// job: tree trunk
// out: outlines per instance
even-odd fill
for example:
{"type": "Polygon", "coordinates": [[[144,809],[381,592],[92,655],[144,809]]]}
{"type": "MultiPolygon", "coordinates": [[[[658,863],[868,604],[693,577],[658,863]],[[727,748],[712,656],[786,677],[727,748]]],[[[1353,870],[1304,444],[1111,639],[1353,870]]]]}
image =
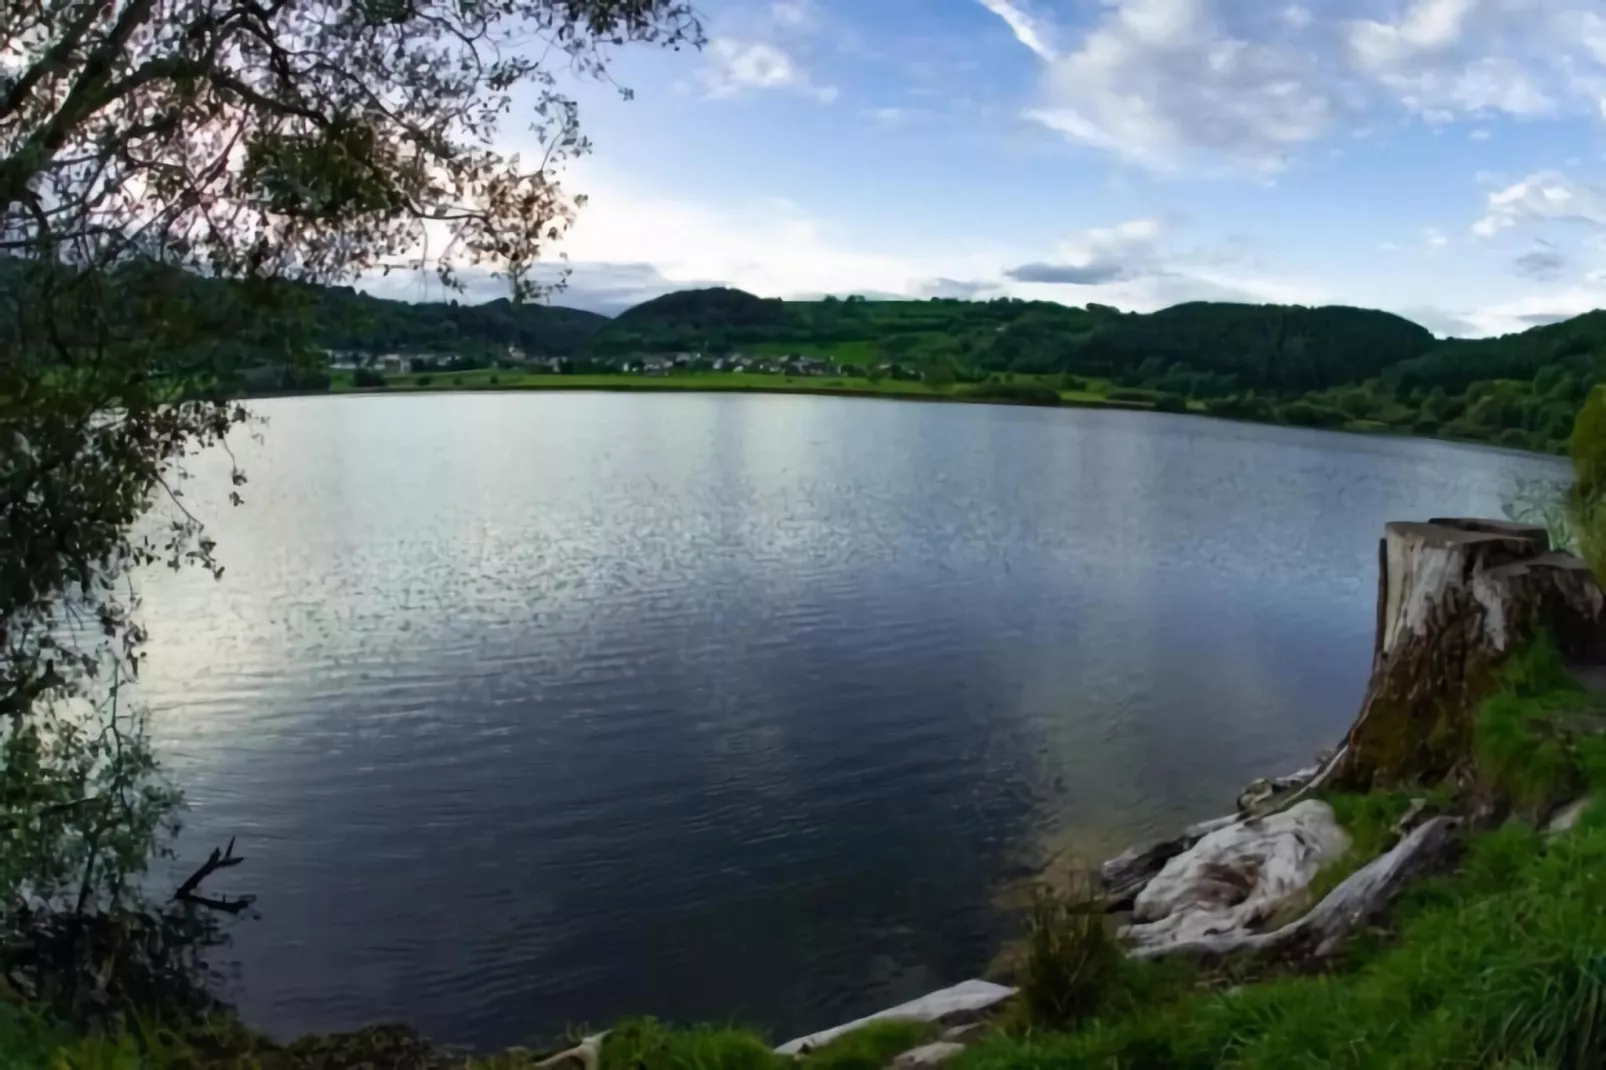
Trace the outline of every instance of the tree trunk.
{"type": "Polygon", "coordinates": [[[1361,710],[1331,771],[1320,778],[1328,784],[1356,791],[1405,782],[1435,782],[1470,766],[1474,709],[1494,688],[1499,664],[1542,629],[1549,632],[1567,656],[1594,658],[1600,654],[1604,594],[1584,563],[1570,554],[1550,551],[1548,534],[1540,527],[1492,520],[1437,518],[1426,523],[1389,522],[1381,543],[1377,627],[1373,669],[1361,710]]]}

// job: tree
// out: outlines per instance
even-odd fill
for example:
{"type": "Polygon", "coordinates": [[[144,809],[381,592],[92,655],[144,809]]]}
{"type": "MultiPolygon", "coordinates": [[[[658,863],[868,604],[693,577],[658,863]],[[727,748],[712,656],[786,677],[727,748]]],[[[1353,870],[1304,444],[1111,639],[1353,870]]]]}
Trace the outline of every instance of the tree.
{"type": "Polygon", "coordinates": [[[249,415],[234,399],[246,368],[306,362],[313,284],[348,284],[365,270],[428,269],[456,287],[466,266],[505,278],[516,303],[542,289],[535,263],[583,203],[555,181],[555,167],[586,149],[576,110],[539,57],[554,57],[579,75],[604,75],[611,46],[632,42],[699,46],[702,33],[685,0],[7,0],[0,14],[0,538],[0,825],[10,839],[0,874],[0,908],[9,912],[25,890],[37,906],[74,913],[130,898],[128,878],[144,864],[176,799],[161,787],[137,717],[117,701],[118,683],[138,672],[145,635],[123,580],[131,570],[158,562],[199,565],[222,575],[212,544],[180,498],[185,455],[222,439],[249,415]],[[531,105],[535,121],[517,155],[494,146],[503,112],[531,105]],[[133,536],[130,528],[161,498],[170,515],[156,534],[133,536]]]}

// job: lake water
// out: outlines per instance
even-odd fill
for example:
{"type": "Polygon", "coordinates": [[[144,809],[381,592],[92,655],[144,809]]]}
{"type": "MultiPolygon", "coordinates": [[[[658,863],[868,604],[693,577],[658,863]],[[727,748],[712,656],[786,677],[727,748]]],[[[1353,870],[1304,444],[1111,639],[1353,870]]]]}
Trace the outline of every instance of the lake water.
{"type": "Polygon", "coordinates": [[[980,973],[1008,930],[999,892],[1065,848],[1092,858],[1225,809],[1248,779],[1298,767],[1347,728],[1363,688],[1372,642],[1377,542],[1384,520],[1499,512],[1522,480],[1562,476],[1558,462],[1510,452],[1143,414],[798,397],[467,394],[270,400],[262,443],[239,442],[247,505],[228,510],[217,464],[201,463],[190,504],[213,521],[227,575],[155,573],[142,583],[153,640],[142,695],[155,708],[161,746],[194,806],[182,846],[189,864],[232,834],[249,861],[214,880],[215,890],[258,893],[261,916],[235,928],[236,999],[249,1020],[281,1035],[404,1018],[442,1041],[498,1046],[629,1013],[755,1022],[785,1039],[980,973]]]}

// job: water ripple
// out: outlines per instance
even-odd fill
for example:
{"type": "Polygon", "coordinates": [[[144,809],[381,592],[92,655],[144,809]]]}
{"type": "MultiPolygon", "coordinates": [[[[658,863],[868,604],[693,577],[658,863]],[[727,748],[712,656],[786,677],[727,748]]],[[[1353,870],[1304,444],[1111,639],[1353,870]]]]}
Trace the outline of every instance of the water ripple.
{"type": "MultiPolygon", "coordinates": [[[[1557,474],[1555,464],[1511,453],[1138,414],[905,405],[822,398],[471,395],[269,401],[267,443],[236,448],[252,480],[245,508],[212,510],[227,578],[153,573],[141,582],[155,643],[142,686],[169,761],[194,802],[188,856],[236,833],[248,858],[229,888],[259,893],[263,917],[237,929],[238,998],[247,1017],[281,1035],[403,1016],[442,1040],[496,1045],[627,1013],[753,1021],[787,1034],[830,1024],[976,973],[1004,931],[993,901],[1002,884],[1063,847],[1091,854],[1213,812],[1249,777],[1304,760],[1349,721],[1370,653],[1376,537],[1387,518],[1496,511],[1521,479],[1557,474]]],[[[191,504],[226,493],[226,467],[203,467],[191,504]]]]}

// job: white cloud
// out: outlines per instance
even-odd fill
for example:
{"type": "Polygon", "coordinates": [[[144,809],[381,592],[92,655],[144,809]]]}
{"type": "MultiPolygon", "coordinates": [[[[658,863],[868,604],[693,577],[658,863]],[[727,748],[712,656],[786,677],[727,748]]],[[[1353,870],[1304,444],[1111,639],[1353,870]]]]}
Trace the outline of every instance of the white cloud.
{"type": "Polygon", "coordinates": [[[814,26],[818,19],[818,11],[810,0],[774,0],[770,6],[770,18],[779,26],[794,29],[805,29],[814,26]]]}
{"type": "Polygon", "coordinates": [[[1606,119],[1606,17],[1593,10],[1599,0],[1395,0],[1259,7],[1234,0],[1104,0],[1101,13],[1076,42],[1056,49],[1050,42],[1069,36],[1016,0],[977,0],[1000,16],[1046,65],[1045,90],[1026,115],[1069,138],[1152,168],[1171,169],[1203,156],[1223,158],[1262,172],[1278,170],[1294,150],[1344,124],[1361,125],[1383,106],[1398,106],[1438,126],[1488,112],[1530,117],[1582,111],[1606,119]],[[1378,17],[1354,17],[1380,8],[1389,13],[1378,17]]]}
{"type": "Polygon", "coordinates": [[[1422,231],[1423,240],[1431,249],[1448,245],[1449,239],[1439,228],[1425,227],[1422,231]]]}
{"type": "Polygon", "coordinates": [[[1573,180],[1558,172],[1549,171],[1532,174],[1487,195],[1484,215],[1472,224],[1471,231],[1480,237],[1489,237],[1519,225],[1555,221],[1573,221],[1606,227],[1606,190],[1573,180]]]}
{"type": "Polygon", "coordinates": [[[1045,60],[1054,59],[1055,51],[1049,40],[1050,34],[1046,22],[1040,20],[1014,0],[977,0],[986,8],[1005,22],[1020,43],[1045,60]]]}
{"type": "Polygon", "coordinates": [[[666,288],[723,283],[765,296],[870,293],[924,297],[934,292],[993,290],[1030,299],[1102,302],[1133,310],[1151,310],[1184,301],[1208,299],[1316,303],[1328,298],[1321,288],[1247,267],[1236,245],[1177,252],[1166,247],[1171,228],[1161,218],[1134,219],[1072,233],[1054,245],[1025,249],[907,250],[895,255],[866,249],[852,232],[840,231],[796,205],[764,199],[717,207],[645,194],[596,170],[574,180],[590,197],[575,226],[556,249],[591,273],[576,271],[575,288],[602,278],[601,266],[615,265],[609,285],[666,288]],[[1117,265],[1121,270],[1090,275],[1104,281],[1073,287],[1008,279],[1010,267],[1030,263],[1117,265]]]}
{"type": "Polygon", "coordinates": [[[1455,44],[1464,31],[1468,17],[1476,6],[1476,0],[1415,0],[1398,23],[1388,23],[1367,19],[1354,21],[1349,28],[1349,40],[1359,62],[1366,67],[1379,70],[1392,68],[1425,52],[1441,50],[1455,44]]]}
{"type": "Polygon", "coordinates": [[[1468,136],[1470,140],[1478,141],[1487,140],[1491,137],[1490,131],[1483,128],[1472,129],[1468,136]]]}
{"type": "Polygon", "coordinates": [[[1498,335],[1526,330],[1538,325],[1580,315],[1606,306],[1606,285],[1576,285],[1564,290],[1553,290],[1487,306],[1465,316],[1479,336],[1498,335]]]}
{"type": "Polygon", "coordinates": [[[746,90],[786,89],[806,94],[826,104],[838,96],[836,87],[816,84],[798,62],[779,46],[763,42],[749,42],[727,37],[717,37],[709,42],[706,54],[708,62],[701,72],[704,85],[709,95],[715,97],[732,97],[746,90]]]}
{"type": "Polygon", "coordinates": [[[1199,149],[1262,172],[1280,169],[1290,148],[1318,137],[1330,127],[1338,107],[1334,93],[1313,76],[1314,66],[1302,50],[1285,41],[1255,39],[1229,31],[1207,0],[1120,0],[1076,48],[1049,64],[1043,101],[1026,114],[1072,140],[1114,153],[1143,166],[1161,170],[1178,167],[1199,149]]]}

